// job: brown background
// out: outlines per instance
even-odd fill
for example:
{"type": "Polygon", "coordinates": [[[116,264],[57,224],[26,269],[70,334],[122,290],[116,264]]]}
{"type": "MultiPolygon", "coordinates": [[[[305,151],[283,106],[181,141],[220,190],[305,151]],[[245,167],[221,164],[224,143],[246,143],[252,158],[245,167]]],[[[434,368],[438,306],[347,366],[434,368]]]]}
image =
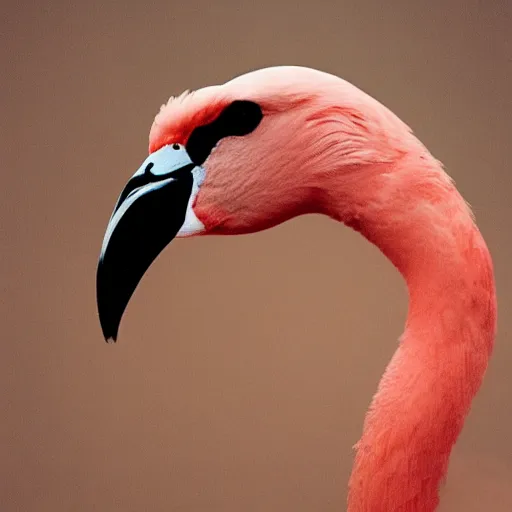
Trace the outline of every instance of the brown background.
{"type": "Polygon", "coordinates": [[[404,282],[378,250],[351,231],[323,217],[303,217],[259,235],[178,241],[165,251],[145,277],[127,310],[118,345],[108,347],[102,340],[95,305],[95,267],[106,223],[121,187],[146,156],[149,127],[161,103],[182,90],[221,82],[251,69],[278,64],[302,64],[338,74],[372,94],[402,117],[445,165],[472,206],[494,257],[500,309],[499,337],[490,370],[453,455],[442,511],[512,511],[512,346],[510,342],[512,287],[511,173],[512,5],[507,1],[376,1],[273,2],[134,2],[2,1],[1,34],[1,132],[0,265],[2,339],[1,343],[0,510],[10,511],[345,511],[346,487],[352,460],[351,447],[360,435],[364,412],[401,333],[407,302],[404,282]]]}

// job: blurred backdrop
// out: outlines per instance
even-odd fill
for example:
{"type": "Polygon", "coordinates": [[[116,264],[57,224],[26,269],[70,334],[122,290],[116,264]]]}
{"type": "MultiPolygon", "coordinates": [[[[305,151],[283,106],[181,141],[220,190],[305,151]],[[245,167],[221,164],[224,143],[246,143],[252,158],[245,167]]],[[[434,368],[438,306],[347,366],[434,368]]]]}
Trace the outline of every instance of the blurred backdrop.
{"type": "Polygon", "coordinates": [[[3,0],[1,21],[0,228],[1,337],[0,354],[0,508],[3,512],[32,511],[338,511],[344,511],[354,443],[358,440],[367,406],[402,331],[407,305],[406,289],[399,274],[377,249],[350,230],[322,216],[301,217],[267,232],[242,237],[181,240],[168,247],[144,277],[126,312],[117,345],[107,346],[102,338],[95,305],[95,270],[104,229],[121,188],[147,155],[148,134],[154,115],[170,95],[224,81],[255,68],[281,64],[305,65],[340,75],[377,98],[404,119],[447,169],[472,207],[494,257],[499,300],[499,334],[492,363],[452,458],[441,511],[512,511],[511,301],[512,295],[511,165],[512,5],[507,1],[429,1],[325,0],[319,3],[263,0],[257,2],[89,1],[3,0]]]}

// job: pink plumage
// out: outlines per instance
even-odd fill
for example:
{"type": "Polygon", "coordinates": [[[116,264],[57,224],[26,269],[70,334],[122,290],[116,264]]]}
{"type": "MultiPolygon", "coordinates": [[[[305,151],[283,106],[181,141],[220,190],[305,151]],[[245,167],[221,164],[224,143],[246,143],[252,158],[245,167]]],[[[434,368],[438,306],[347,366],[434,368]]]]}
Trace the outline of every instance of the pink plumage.
{"type": "Polygon", "coordinates": [[[304,67],[274,67],[252,72],[221,85],[210,87],[172,99],[159,112],[150,131],[150,154],[173,142],[185,145],[194,128],[212,120],[233,100],[250,100],[260,105],[264,116],[258,128],[244,137],[227,137],[216,146],[203,165],[206,174],[191,207],[202,228],[193,234],[240,234],[264,230],[300,214],[323,213],[355,229],[375,245],[392,261],[407,282],[410,300],[406,326],[397,349],[382,378],[364,423],[349,484],[348,512],[432,512],[438,505],[438,487],[447,470],[450,453],[484,375],[493,345],[496,328],[496,297],[491,257],[468,206],[438,162],[399,118],[370,96],[338,77],[304,67]]]}

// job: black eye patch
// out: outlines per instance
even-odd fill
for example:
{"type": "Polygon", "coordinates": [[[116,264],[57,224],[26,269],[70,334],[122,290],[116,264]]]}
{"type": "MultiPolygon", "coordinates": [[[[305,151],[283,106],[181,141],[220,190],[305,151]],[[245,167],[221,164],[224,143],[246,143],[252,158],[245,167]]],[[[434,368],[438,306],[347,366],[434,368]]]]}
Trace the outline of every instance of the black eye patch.
{"type": "Polygon", "coordinates": [[[209,124],[198,127],[192,132],[186,145],[187,152],[193,162],[197,165],[202,165],[218,142],[223,138],[230,136],[244,136],[254,131],[261,121],[263,114],[260,106],[253,102],[247,101],[237,100],[228,105],[217,118],[209,124]]]}

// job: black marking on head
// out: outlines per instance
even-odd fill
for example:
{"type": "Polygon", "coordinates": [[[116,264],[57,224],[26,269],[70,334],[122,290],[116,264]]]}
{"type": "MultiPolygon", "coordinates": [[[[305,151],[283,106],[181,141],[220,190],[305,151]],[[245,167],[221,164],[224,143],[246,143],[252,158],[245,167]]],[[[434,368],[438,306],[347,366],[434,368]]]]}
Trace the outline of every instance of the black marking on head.
{"type": "Polygon", "coordinates": [[[209,124],[197,127],[191,134],[186,145],[186,149],[192,161],[197,165],[202,165],[218,142],[225,137],[234,136],[242,136],[247,135],[256,129],[263,117],[262,111],[259,105],[251,101],[240,100],[236,100],[226,107],[216,119],[209,124]]]}

